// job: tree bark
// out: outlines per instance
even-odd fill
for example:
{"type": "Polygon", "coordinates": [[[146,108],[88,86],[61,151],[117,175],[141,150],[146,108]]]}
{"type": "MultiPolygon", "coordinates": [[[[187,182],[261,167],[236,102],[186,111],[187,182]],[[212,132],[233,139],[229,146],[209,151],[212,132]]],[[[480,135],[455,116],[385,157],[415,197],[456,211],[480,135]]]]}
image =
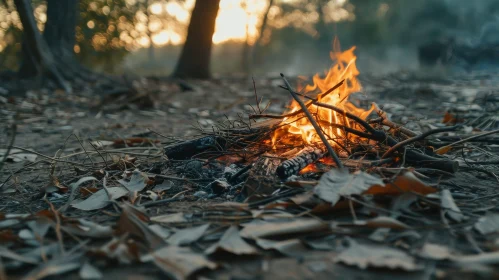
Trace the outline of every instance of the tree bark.
{"type": "Polygon", "coordinates": [[[210,61],[212,45],[212,38],[214,33],[216,18],[218,13],[220,0],[197,0],[191,16],[187,37],[181,53],[180,59],[177,63],[173,76],[179,78],[190,78],[207,79],[211,77],[210,70],[210,61]]]}
{"type": "Polygon", "coordinates": [[[57,85],[69,92],[71,89],[65,82],[57,68],[54,57],[47,43],[40,33],[37,27],[32,7],[29,0],[14,0],[23,28],[24,43],[23,46],[23,63],[19,71],[20,77],[32,77],[36,75],[46,75],[56,82],[57,85]]]}

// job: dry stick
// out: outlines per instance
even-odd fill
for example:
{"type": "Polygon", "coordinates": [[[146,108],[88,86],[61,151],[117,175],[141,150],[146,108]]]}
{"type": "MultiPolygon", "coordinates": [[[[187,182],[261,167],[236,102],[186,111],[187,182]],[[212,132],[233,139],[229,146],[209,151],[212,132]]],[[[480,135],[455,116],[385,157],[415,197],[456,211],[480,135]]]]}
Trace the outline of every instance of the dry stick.
{"type": "Polygon", "coordinates": [[[435,154],[436,152],[438,155],[439,151],[440,151],[448,149],[453,146],[463,143],[485,136],[497,133],[499,133],[499,129],[498,129],[496,130],[495,130],[484,133],[466,138],[456,142],[450,144],[439,148],[440,149],[435,150],[435,154]]]}
{"type": "Polygon", "coordinates": [[[288,89],[293,98],[297,101],[300,106],[319,136],[322,141],[326,147],[331,157],[332,157],[336,164],[338,168],[343,168],[343,165],[326,138],[322,132],[320,127],[315,120],[312,115],[308,110],[306,106],[303,102],[293,91],[290,84],[289,83],[283,74],[282,73],[280,74],[288,89]]]}
{"type": "Polygon", "coordinates": [[[410,137],[414,137],[418,135],[418,134],[408,129],[401,125],[395,123],[388,119],[386,112],[385,112],[379,108],[379,106],[375,103],[374,102],[376,112],[381,119],[382,124],[387,126],[393,129],[399,130],[404,134],[405,134],[410,137]]]}
{"type": "MultiPolygon", "coordinates": [[[[303,113],[303,109],[302,109],[286,114],[282,115],[268,114],[251,115],[250,114],[249,119],[260,118],[283,119],[284,118],[292,117],[300,114],[303,113]]],[[[339,87],[343,84],[345,80],[342,80],[337,84],[323,94],[320,95],[321,99],[327,95],[339,87]]],[[[310,102],[307,102],[309,103],[305,104],[307,108],[314,103],[310,102]]],[[[309,99],[312,99],[312,101],[315,101],[316,99],[304,96],[305,97],[309,99]]],[[[283,88],[289,90],[287,91],[292,91],[292,89],[283,87],[283,88]]],[[[294,91],[293,92],[298,95],[300,95],[294,91]]]]}
{"type": "Polygon", "coordinates": [[[14,143],[17,131],[17,125],[14,123],[12,126],[12,136],[9,144],[2,160],[0,163],[0,172],[3,168],[4,164],[5,163],[12,148],[14,143]]]}
{"type": "Polygon", "coordinates": [[[31,153],[52,161],[67,163],[75,165],[86,166],[86,164],[83,164],[76,162],[62,160],[45,155],[28,149],[22,147],[16,146],[13,145],[12,148],[18,149],[24,151],[28,153],[31,153]]]}
{"type": "Polygon", "coordinates": [[[455,130],[460,126],[453,126],[451,127],[447,127],[430,130],[422,134],[416,136],[397,143],[397,144],[393,146],[383,154],[381,158],[383,159],[388,157],[389,156],[394,152],[399,149],[405,146],[415,142],[423,139],[430,135],[442,132],[446,132],[455,130]]]}

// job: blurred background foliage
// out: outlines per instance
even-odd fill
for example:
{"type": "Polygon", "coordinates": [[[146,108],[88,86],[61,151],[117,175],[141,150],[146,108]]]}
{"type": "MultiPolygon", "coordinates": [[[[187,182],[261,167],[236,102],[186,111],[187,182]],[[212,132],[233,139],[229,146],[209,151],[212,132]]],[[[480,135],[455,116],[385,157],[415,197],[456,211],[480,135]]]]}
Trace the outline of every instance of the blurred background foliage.
{"type": "MultiPolygon", "coordinates": [[[[344,48],[354,45],[358,46],[359,66],[361,70],[379,73],[417,67],[416,48],[423,43],[450,38],[472,45],[482,40],[499,38],[498,18],[499,12],[499,1],[493,0],[468,1],[463,0],[277,0],[221,0],[213,41],[215,45],[212,55],[212,69],[215,74],[228,74],[249,72],[259,74],[282,70],[290,74],[310,74],[328,66],[330,62],[326,58],[334,36],[338,36],[344,48]],[[268,20],[264,29],[262,25],[265,16],[268,20]],[[248,59],[251,65],[248,69],[248,59]]],[[[82,63],[94,69],[112,73],[124,73],[129,72],[148,75],[167,75],[173,70],[184,40],[194,0],[80,0],[80,12],[76,34],[75,54],[82,63]]],[[[15,70],[19,67],[22,37],[22,28],[12,0],[0,1],[0,70],[15,70]]],[[[46,3],[41,0],[35,0],[31,2],[41,31],[46,20],[46,3]]]]}

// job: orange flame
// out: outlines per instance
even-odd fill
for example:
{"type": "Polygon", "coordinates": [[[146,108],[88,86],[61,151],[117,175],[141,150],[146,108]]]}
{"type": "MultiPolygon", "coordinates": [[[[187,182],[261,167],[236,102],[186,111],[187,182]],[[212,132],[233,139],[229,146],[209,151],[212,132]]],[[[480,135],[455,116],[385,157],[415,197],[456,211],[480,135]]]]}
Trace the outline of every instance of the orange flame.
{"type": "MultiPolygon", "coordinates": [[[[319,102],[333,105],[364,119],[370,114],[373,109],[367,110],[358,108],[347,100],[352,93],[358,92],[363,88],[357,78],[359,72],[356,66],[356,57],[354,54],[355,46],[343,52],[340,49],[339,41],[335,39],[333,45],[333,51],[329,53],[331,58],[335,63],[326,73],[322,79],[317,73],[313,78],[313,85],[307,85],[304,89],[304,93],[308,94],[319,91],[320,92],[316,97],[319,102]],[[323,94],[343,80],[345,80],[343,84],[333,91],[326,95],[323,94]]],[[[308,109],[315,117],[332,146],[337,146],[337,142],[342,142],[348,139],[353,140],[356,136],[346,133],[344,129],[332,126],[329,124],[337,124],[349,127],[355,126],[355,124],[349,122],[347,118],[336,112],[326,108],[319,107],[313,104],[305,103],[309,104],[308,109]]],[[[309,144],[320,143],[320,139],[312,125],[303,113],[298,115],[286,118],[282,122],[283,126],[276,131],[273,136],[272,141],[274,145],[279,141],[286,140],[285,136],[291,134],[300,135],[305,144],[309,144]]],[[[288,113],[293,113],[301,109],[297,102],[293,101],[290,106],[288,113]]]]}

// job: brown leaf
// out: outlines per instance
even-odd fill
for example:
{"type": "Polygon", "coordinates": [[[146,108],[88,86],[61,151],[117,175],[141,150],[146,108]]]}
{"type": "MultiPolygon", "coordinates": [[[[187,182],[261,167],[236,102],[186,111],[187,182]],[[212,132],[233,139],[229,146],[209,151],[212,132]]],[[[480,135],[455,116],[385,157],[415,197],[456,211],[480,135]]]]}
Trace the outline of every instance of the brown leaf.
{"type": "Polygon", "coordinates": [[[395,178],[394,182],[383,185],[375,185],[365,192],[367,194],[373,194],[392,195],[396,195],[407,192],[413,192],[424,195],[437,192],[435,188],[428,186],[414,175],[414,173],[408,171],[395,178]]]}
{"type": "Polygon", "coordinates": [[[226,231],[218,243],[217,243],[205,250],[205,254],[212,254],[219,251],[225,251],[237,255],[251,255],[258,254],[258,251],[247,243],[242,239],[236,226],[231,226],[226,231]]]}
{"type": "Polygon", "coordinates": [[[125,202],[122,206],[122,212],[119,220],[117,226],[117,231],[119,234],[123,234],[127,233],[137,238],[147,244],[151,248],[157,248],[166,245],[165,241],[157,234],[149,228],[146,222],[149,222],[149,219],[147,215],[131,205],[125,202]]]}
{"type": "Polygon", "coordinates": [[[329,225],[323,222],[316,219],[302,218],[296,218],[296,219],[285,221],[278,221],[268,222],[264,221],[260,223],[251,223],[246,225],[242,231],[241,229],[240,235],[245,238],[249,238],[253,239],[272,236],[278,236],[283,235],[305,233],[312,232],[316,232],[329,229],[329,225]]]}
{"type": "Polygon", "coordinates": [[[366,191],[374,185],[383,185],[382,180],[378,178],[361,171],[357,171],[352,174],[349,173],[348,169],[332,169],[323,175],[314,190],[315,194],[320,198],[333,204],[336,204],[342,196],[358,195],[366,191]]]}
{"type": "Polygon", "coordinates": [[[420,270],[422,267],[416,263],[416,260],[405,252],[401,250],[385,246],[360,244],[350,239],[350,245],[347,249],[343,251],[337,256],[336,261],[344,263],[348,265],[353,265],[363,269],[370,267],[380,268],[399,269],[410,271],[420,270]]]}
{"type": "Polygon", "coordinates": [[[167,242],[172,245],[187,245],[191,243],[196,241],[202,237],[208,228],[209,228],[210,224],[205,224],[197,227],[187,228],[179,230],[168,239],[167,242]]]}
{"type": "Polygon", "coordinates": [[[149,255],[144,256],[141,260],[143,262],[155,261],[153,262],[168,275],[173,278],[178,280],[187,279],[190,275],[199,270],[205,268],[214,269],[217,267],[216,263],[209,261],[204,255],[193,252],[191,249],[185,247],[169,246],[160,249],[149,255]]]}
{"type": "Polygon", "coordinates": [[[63,230],[74,235],[79,236],[97,238],[104,238],[111,237],[113,233],[112,227],[108,225],[106,226],[100,225],[91,221],[83,219],[79,219],[76,223],[70,224],[66,224],[62,226],[63,230]]]}

